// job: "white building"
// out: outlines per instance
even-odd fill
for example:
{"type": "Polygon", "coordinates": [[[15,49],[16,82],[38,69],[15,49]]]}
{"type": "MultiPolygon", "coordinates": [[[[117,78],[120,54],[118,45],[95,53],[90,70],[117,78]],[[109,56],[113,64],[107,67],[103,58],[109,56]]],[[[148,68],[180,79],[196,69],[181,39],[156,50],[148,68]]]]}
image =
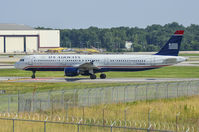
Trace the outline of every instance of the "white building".
{"type": "Polygon", "coordinates": [[[125,44],[126,49],[128,50],[132,49],[132,42],[128,41],[126,41],[125,44]]]}
{"type": "Polygon", "coordinates": [[[51,48],[55,48],[60,47],[60,31],[58,30],[37,30],[32,28],[28,26],[23,25],[11,24],[0,24],[0,53],[18,53],[29,52],[29,53],[33,52],[37,52],[43,49],[51,48]]]}

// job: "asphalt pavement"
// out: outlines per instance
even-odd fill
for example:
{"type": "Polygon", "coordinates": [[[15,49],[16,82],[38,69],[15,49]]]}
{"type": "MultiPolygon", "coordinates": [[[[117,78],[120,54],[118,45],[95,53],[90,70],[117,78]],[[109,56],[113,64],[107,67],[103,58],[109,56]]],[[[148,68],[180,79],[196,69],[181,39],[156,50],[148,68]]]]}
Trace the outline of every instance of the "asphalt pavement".
{"type": "Polygon", "coordinates": [[[47,83],[54,82],[73,82],[90,83],[116,83],[133,82],[163,82],[180,81],[188,81],[199,80],[199,78],[115,78],[99,79],[95,79],[93,80],[89,78],[65,78],[55,77],[47,78],[41,77],[33,79],[29,77],[0,77],[0,82],[49,82],[47,83]]]}

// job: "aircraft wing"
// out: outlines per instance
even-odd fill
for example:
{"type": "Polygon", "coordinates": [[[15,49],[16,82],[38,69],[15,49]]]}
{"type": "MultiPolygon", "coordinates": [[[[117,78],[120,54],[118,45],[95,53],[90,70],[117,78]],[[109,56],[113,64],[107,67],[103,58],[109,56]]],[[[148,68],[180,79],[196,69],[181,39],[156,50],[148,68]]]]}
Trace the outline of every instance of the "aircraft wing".
{"type": "Polygon", "coordinates": [[[96,69],[100,69],[92,63],[95,61],[91,61],[93,62],[87,62],[78,66],[78,69],[81,71],[87,71],[88,69],[88,71],[96,69]]]}

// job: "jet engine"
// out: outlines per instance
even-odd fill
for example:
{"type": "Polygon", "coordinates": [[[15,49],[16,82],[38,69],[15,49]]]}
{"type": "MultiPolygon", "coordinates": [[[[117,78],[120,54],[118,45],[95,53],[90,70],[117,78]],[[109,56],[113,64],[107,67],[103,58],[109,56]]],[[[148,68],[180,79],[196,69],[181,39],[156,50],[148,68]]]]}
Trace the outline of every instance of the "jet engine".
{"type": "Polygon", "coordinates": [[[70,77],[74,76],[78,76],[79,75],[79,71],[78,68],[70,67],[69,68],[65,68],[64,70],[65,74],[65,76],[70,76],[70,77]]]}

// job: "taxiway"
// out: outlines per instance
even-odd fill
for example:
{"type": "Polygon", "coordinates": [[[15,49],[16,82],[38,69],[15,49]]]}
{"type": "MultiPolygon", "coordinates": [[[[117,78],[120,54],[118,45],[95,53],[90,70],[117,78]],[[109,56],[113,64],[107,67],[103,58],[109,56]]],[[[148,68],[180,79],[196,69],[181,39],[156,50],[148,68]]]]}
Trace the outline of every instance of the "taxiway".
{"type": "Polygon", "coordinates": [[[44,82],[48,83],[53,82],[51,83],[62,82],[73,82],[90,83],[115,83],[136,82],[161,82],[182,81],[188,81],[199,80],[199,78],[116,78],[98,79],[92,80],[89,78],[59,78],[53,78],[55,77],[49,78],[39,77],[35,79],[33,79],[29,77],[0,77],[0,82],[33,82],[44,82]]]}

